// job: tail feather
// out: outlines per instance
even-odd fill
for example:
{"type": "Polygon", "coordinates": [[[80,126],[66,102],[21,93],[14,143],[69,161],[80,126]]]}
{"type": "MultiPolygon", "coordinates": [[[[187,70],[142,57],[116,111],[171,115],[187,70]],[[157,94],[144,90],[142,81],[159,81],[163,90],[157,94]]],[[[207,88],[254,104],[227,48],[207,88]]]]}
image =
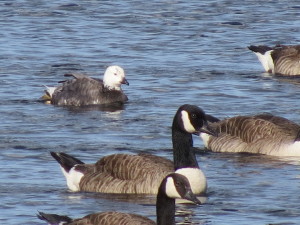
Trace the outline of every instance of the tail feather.
{"type": "Polygon", "coordinates": [[[41,212],[40,211],[37,215],[38,218],[44,221],[46,221],[51,225],[61,225],[71,223],[73,220],[69,217],[68,216],[64,216],[53,214],[48,214],[41,212]]]}
{"type": "Polygon", "coordinates": [[[264,45],[256,46],[252,45],[248,47],[249,49],[250,50],[256,53],[259,53],[263,55],[268,51],[272,50],[272,48],[267,46],[262,46],[264,45]]]}
{"type": "Polygon", "coordinates": [[[52,157],[57,161],[66,172],[69,172],[71,168],[75,166],[77,164],[85,164],[82,161],[72,156],[62,152],[51,152],[52,157]]]}

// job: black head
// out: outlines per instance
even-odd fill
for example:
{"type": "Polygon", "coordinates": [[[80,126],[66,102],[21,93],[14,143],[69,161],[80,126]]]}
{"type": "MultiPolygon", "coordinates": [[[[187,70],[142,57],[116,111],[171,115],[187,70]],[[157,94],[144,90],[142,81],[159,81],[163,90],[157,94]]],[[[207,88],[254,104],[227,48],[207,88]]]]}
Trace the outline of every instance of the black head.
{"type": "Polygon", "coordinates": [[[175,116],[173,123],[178,123],[179,126],[182,131],[193,134],[198,134],[202,132],[212,135],[216,136],[216,134],[208,125],[206,116],[203,110],[200,108],[194,105],[185,104],[185,105],[180,106],[175,116]]]}
{"type": "Polygon", "coordinates": [[[170,198],[180,198],[188,200],[193,202],[197,204],[201,204],[201,203],[193,193],[189,182],[187,178],[183,175],[176,173],[171,173],[173,174],[169,174],[165,179],[166,179],[166,189],[165,187],[166,195],[170,198]]]}

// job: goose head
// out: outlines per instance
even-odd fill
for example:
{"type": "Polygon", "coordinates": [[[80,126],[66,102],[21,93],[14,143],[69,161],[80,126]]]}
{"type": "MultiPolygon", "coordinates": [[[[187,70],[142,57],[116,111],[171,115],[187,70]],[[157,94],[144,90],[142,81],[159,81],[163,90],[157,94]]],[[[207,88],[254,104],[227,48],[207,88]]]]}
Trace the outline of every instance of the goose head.
{"type": "Polygon", "coordinates": [[[125,73],[123,69],[119,66],[109,66],[106,70],[104,74],[103,80],[104,86],[111,90],[121,90],[121,85],[124,84],[129,85],[129,84],[125,77],[125,73]]]}
{"type": "Polygon", "coordinates": [[[177,173],[173,173],[164,178],[166,179],[165,192],[168,197],[173,199],[180,198],[188,200],[193,202],[196,204],[201,204],[201,203],[197,198],[192,191],[190,184],[187,178],[183,175],[177,173]]]}
{"type": "Polygon", "coordinates": [[[193,134],[199,135],[201,133],[206,133],[210,135],[217,136],[217,134],[208,124],[204,111],[198,107],[194,105],[185,104],[185,105],[180,106],[176,114],[175,118],[177,118],[177,122],[181,130],[188,133],[193,134]]]}

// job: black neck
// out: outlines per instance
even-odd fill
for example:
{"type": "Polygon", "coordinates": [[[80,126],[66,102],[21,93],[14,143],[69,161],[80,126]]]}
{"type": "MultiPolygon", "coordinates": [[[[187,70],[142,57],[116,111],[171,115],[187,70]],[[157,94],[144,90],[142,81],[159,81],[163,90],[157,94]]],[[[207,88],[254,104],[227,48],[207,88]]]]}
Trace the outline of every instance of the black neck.
{"type": "Polygon", "coordinates": [[[165,183],[167,182],[163,182],[160,187],[158,191],[156,206],[157,220],[157,225],[175,225],[175,199],[171,198],[169,198],[166,194],[164,190],[165,188],[165,183]]]}
{"type": "Polygon", "coordinates": [[[175,123],[173,123],[172,130],[173,153],[174,159],[174,164],[175,170],[182,168],[190,167],[194,167],[199,168],[197,160],[194,152],[192,148],[193,144],[192,134],[182,131],[179,126],[175,123]]]}

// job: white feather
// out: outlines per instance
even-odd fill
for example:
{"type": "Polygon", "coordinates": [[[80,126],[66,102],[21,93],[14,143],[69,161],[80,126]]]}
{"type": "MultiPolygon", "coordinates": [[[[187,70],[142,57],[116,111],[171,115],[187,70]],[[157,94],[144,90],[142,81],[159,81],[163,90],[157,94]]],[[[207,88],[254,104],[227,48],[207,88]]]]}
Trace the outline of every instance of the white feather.
{"type": "Polygon", "coordinates": [[[273,60],[271,56],[271,54],[273,50],[268,50],[270,51],[266,51],[265,54],[262,54],[258,52],[255,52],[255,53],[257,56],[259,60],[263,66],[265,70],[265,71],[270,72],[268,71],[274,72],[274,65],[273,60]]]}
{"type": "Polygon", "coordinates": [[[205,147],[208,147],[208,143],[210,138],[211,138],[211,135],[210,135],[206,133],[200,133],[200,136],[202,140],[205,147]]]}
{"type": "Polygon", "coordinates": [[[191,186],[192,192],[196,195],[205,192],[207,187],[207,183],[206,178],[203,172],[198,168],[180,168],[182,169],[178,169],[174,172],[184,175],[189,181],[191,186]]]}
{"type": "Polygon", "coordinates": [[[56,87],[49,87],[45,85],[44,85],[46,89],[45,91],[52,99],[52,96],[54,92],[56,89],[56,87]]]}
{"type": "Polygon", "coordinates": [[[80,181],[84,174],[78,171],[76,171],[74,167],[69,170],[69,172],[66,172],[64,168],[62,166],[61,169],[66,179],[68,188],[72,191],[77,192],[75,191],[80,191],[79,185],[80,181]]]}
{"type": "Polygon", "coordinates": [[[272,155],[279,156],[291,156],[300,157],[300,141],[297,141],[293,143],[288,145],[284,144],[283,145],[277,152],[272,152],[272,155]]]}

